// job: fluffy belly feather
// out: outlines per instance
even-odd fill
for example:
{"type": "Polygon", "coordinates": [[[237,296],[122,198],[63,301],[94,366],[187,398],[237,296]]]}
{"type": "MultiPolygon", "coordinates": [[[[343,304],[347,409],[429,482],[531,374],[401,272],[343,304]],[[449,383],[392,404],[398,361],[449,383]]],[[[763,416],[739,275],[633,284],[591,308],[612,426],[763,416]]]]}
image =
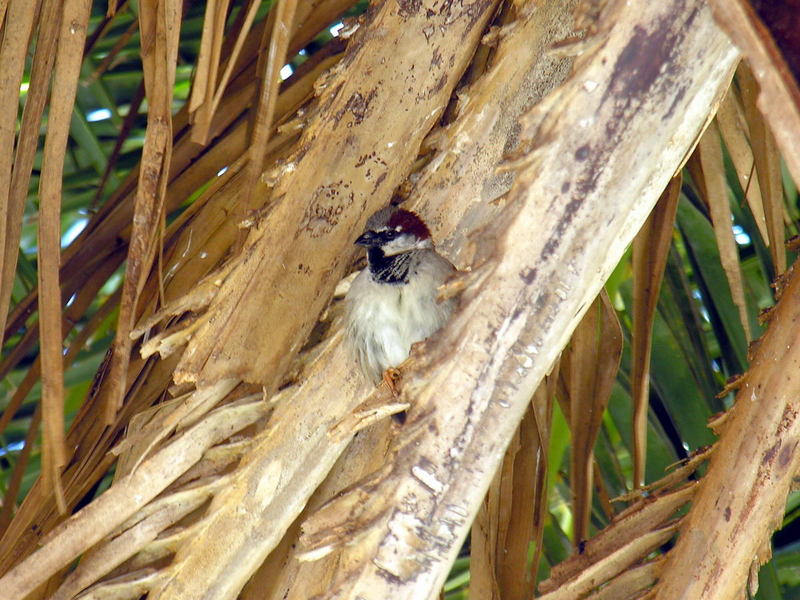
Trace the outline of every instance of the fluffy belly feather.
{"type": "Polygon", "coordinates": [[[450,314],[451,308],[449,303],[437,304],[434,293],[422,293],[412,285],[388,285],[374,282],[366,271],[353,281],[350,293],[358,296],[358,302],[353,302],[349,308],[347,327],[348,341],[365,376],[374,383],[380,381],[382,374],[387,368],[397,366],[408,357],[411,345],[426,338],[442,326],[450,314]]]}

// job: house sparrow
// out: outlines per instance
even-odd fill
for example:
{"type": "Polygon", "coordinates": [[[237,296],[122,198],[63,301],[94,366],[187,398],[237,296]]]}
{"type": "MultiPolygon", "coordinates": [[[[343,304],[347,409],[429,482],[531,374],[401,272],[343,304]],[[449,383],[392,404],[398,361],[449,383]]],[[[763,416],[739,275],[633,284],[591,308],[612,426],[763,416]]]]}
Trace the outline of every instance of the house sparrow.
{"type": "Polygon", "coordinates": [[[455,271],[454,266],[435,251],[428,228],[418,215],[410,211],[389,206],[373,214],[367,222],[365,232],[354,242],[367,248],[368,266],[354,280],[346,297],[346,338],[365,378],[376,385],[383,379],[395,393],[392,376],[398,376],[395,368],[408,357],[411,345],[430,336],[446,322],[453,311],[455,298],[437,302],[438,287],[455,271]]]}

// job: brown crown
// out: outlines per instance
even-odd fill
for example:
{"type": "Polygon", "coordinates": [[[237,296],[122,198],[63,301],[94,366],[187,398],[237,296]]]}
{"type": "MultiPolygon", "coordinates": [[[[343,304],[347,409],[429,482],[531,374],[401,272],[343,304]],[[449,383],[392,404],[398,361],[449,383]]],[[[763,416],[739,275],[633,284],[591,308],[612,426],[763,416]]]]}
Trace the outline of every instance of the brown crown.
{"type": "Polygon", "coordinates": [[[431,237],[430,231],[426,225],[417,214],[411,211],[403,209],[397,209],[391,216],[387,224],[388,227],[393,229],[398,228],[403,232],[412,234],[421,239],[427,239],[431,237]]]}

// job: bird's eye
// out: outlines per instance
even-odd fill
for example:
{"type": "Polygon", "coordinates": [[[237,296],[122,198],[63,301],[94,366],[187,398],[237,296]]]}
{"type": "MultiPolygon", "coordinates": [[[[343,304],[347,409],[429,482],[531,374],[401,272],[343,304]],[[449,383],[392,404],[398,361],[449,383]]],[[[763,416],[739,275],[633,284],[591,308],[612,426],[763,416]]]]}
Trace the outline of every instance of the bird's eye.
{"type": "Polygon", "coordinates": [[[399,234],[400,233],[394,230],[388,230],[386,231],[385,231],[384,235],[387,240],[392,240],[396,238],[399,234]]]}

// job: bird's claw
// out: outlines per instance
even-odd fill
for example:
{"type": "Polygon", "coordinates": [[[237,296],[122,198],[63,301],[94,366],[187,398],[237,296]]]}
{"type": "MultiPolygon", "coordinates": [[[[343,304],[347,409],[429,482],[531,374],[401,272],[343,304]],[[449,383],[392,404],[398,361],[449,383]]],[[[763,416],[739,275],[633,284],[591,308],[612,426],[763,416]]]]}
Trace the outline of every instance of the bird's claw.
{"type": "Polygon", "coordinates": [[[399,397],[400,392],[397,386],[398,383],[401,379],[401,373],[397,368],[389,367],[384,372],[382,378],[383,381],[392,393],[394,397],[399,397]]]}

